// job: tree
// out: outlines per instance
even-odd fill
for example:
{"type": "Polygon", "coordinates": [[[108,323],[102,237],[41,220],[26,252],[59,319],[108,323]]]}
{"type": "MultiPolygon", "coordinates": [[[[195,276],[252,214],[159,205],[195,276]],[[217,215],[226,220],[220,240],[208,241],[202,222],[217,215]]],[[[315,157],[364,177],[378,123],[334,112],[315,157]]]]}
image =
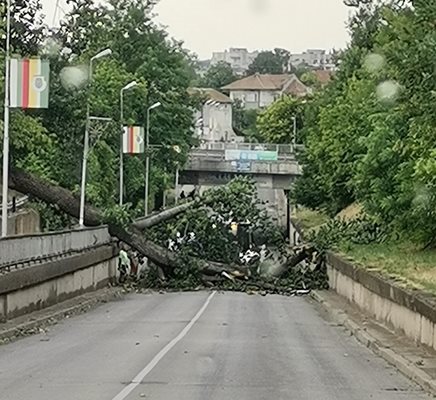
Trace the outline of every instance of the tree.
{"type": "Polygon", "coordinates": [[[256,73],[265,74],[280,74],[284,73],[289,72],[289,60],[290,54],[288,51],[281,49],[276,49],[273,51],[266,51],[260,52],[250,66],[247,72],[247,75],[252,75],[256,73]]]}
{"type": "Polygon", "coordinates": [[[254,109],[248,110],[244,108],[240,100],[236,100],[232,105],[233,117],[233,127],[237,135],[246,137],[246,141],[253,143],[263,141],[258,131],[256,123],[258,115],[258,110],[254,109]]]}
{"type": "MultiPolygon", "coordinates": [[[[60,157],[56,170],[57,182],[68,188],[77,190],[80,180],[82,147],[87,96],[86,70],[81,67],[88,65],[90,57],[107,47],[112,48],[112,56],[95,62],[90,103],[93,115],[112,117],[114,121],[94,147],[89,159],[88,199],[100,206],[112,206],[116,201],[118,188],[119,136],[119,91],[126,83],[135,80],[141,84],[125,94],[125,123],[145,126],[147,106],[159,101],[164,105],[157,111],[151,114],[151,143],[165,146],[158,151],[160,155],[153,154],[152,164],[150,198],[156,190],[160,190],[161,182],[173,182],[171,177],[175,170],[174,160],[181,158],[169,149],[176,144],[182,149],[182,161],[192,142],[192,117],[191,100],[187,92],[192,76],[192,58],[180,43],[169,38],[166,32],[152,22],[154,1],[141,1],[112,0],[100,6],[89,0],[72,0],[71,10],[61,23],[61,29],[51,37],[64,51],[49,54],[52,68],[50,109],[42,113],[44,126],[57,140],[60,157]],[[67,87],[62,79],[65,74],[69,80],[82,76],[84,83],[67,87]]],[[[125,156],[126,199],[139,209],[143,206],[144,179],[143,156],[125,156]]]]}
{"type": "Polygon", "coordinates": [[[219,90],[224,86],[236,80],[237,78],[234,74],[231,66],[228,62],[221,61],[211,66],[210,66],[203,78],[200,81],[199,86],[206,88],[213,88],[219,90]]]}
{"type": "Polygon", "coordinates": [[[257,119],[257,127],[264,142],[271,143],[288,144],[293,142],[294,138],[294,118],[296,118],[297,130],[301,130],[302,128],[303,105],[302,101],[288,96],[283,96],[268,107],[267,109],[260,113],[257,119]]]}
{"type": "Polygon", "coordinates": [[[366,212],[382,223],[427,246],[434,246],[436,242],[436,207],[434,126],[436,125],[434,94],[434,60],[436,56],[434,29],[434,20],[436,16],[436,2],[420,0],[410,2],[398,0],[385,5],[375,5],[368,2],[355,2],[357,9],[350,22],[352,40],[349,48],[339,56],[339,68],[333,81],[324,92],[318,94],[310,103],[306,113],[304,133],[306,152],[303,157],[304,175],[297,185],[296,198],[306,205],[325,208],[333,214],[348,204],[356,200],[363,204],[366,212]]]}

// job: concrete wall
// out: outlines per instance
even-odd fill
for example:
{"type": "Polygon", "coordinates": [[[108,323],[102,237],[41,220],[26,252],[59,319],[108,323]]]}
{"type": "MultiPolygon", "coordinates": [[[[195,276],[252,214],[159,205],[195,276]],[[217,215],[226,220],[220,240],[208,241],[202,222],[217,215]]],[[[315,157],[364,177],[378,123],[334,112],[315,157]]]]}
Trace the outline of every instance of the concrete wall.
{"type": "Polygon", "coordinates": [[[106,226],[89,228],[29,235],[16,236],[12,236],[0,239],[0,269],[9,268],[15,265],[58,256],[61,254],[81,252],[88,249],[111,243],[111,237],[106,226]]]}
{"type": "MultiPolygon", "coordinates": [[[[28,210],[23,210],[16,213],[12,214],[8,217],[8,235],[19,235],[39,233],[41,229],[40,228],[40,218],[39,214],[36,210],[30,209],[28,210]]],[[[1,217],[0,222],[1,224],[1,217]]]]}
{"type": "Polygon", "coordinates": [[[382,277],[355,266],[333,254],[328,254],[327,261],[330,287],[341,295],[377,320],[404,334],[418,343],[436,349],[436,298],[425,294],[419,291],[410,291],[400,287],[382,277]]]}
{"type": "Polygon", "coordinates": [[[8,272],[0,276],[0,320],[5,320],[47,307],[84,293],[104,287],[115,278],[117,269],[117,249],[112,245],[105,245],[94,249],[68,257],[8,272]]]}
{"type": "Polygon", "coordinates": [[[230,97],[233,101],[238,100],[242,101],[245,109],[256,109],[263,108],[267,107],[273,103],[276,99],[280,97],[280,91],[256,90],[236,90],[230,92],[230,97]]]}
{"type": "Polygon", "coordinates": [[[285,160],[277,162],[257,161],[248,161],[243,163],[245,169],[242,171],[240,170],[241,164],[235,161],[227,161],[218,159],[198,158],[191,158],[180,175],[186,175],[199,172],[204,175],[211,175],[223,173],[232,173],[256,175],[274,175],[287,177],[288,181],[302,175],[301,167],[296,160],[285,160]]]}
{"type": "Polygon", "coordinates": [[[200,136],[202,140],[211,141],[230,141],[234,138],[236,141],[236,134],[233,130],[233,123],[232,104],[223,103],[222,104],[216,105],[205,104],[203,107],[202,119],[203,117],[203,129],[200,136]]]}

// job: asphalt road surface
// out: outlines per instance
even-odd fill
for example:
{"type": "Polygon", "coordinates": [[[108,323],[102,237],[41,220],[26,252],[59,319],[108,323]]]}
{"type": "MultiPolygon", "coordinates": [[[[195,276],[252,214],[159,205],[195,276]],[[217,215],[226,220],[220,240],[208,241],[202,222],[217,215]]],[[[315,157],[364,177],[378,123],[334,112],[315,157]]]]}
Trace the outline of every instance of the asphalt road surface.
{"type": "Polygon", "coordinates": [[[356,400],[430,399],[419,388],[348,335],[340,328],[321,317],[315,307],[305,299],[274,296],[260,297],[237,293],[198,293],[132,295],[121,301],[109,303],[83,315],[65,320],[45,334],[37,335],[0,347],[0,400],[122,400],[126,399],[183,400],[356,400]]]}

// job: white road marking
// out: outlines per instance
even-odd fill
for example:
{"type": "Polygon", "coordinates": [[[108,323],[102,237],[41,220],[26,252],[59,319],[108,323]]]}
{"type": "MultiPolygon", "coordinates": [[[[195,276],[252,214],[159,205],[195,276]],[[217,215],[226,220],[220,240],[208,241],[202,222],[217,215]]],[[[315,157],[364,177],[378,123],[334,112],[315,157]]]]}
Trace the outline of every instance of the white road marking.
{"type": "Polygon", "coordinates": [[[133,379],[130,384],[125,387],[120,393],[115,396],[112,400],[124,400],[143,380],[154,368],[167,353],[181,340],[182,340],[191,329],[205,311],[216,292],[215,291],[210,294],[205,302],[201,308],[197,313],[181,332],[159,352],[133,379]]]}

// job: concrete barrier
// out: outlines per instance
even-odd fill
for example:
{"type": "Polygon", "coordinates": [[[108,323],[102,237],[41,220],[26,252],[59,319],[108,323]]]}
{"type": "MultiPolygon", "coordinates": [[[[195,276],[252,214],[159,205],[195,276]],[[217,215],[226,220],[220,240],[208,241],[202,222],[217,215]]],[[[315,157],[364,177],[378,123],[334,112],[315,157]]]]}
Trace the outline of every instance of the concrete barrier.
{"type": "Polygon", "coordinates": [[[0,276],[0,320],[4,321],[63,301],[84,293],[102,288],[115,279],[116,273],[118,249],[112,244],[106,244],[74,255],[11,271],[0,276]]]}
{"type": "Polygon", "coordinates": [[[90,228],[49,233],[15,236],[0,239],[0,270],[5,267],[35,260],[48,258],[59,255],[80,252],[87,249],[110,243],[111,239],[106,226],[101,227],[90,228]]]}
{"type": "MultiPolygon", "coordinates": [[[[24,209],[9,215],[8,220],[8,235],[23,235],[39,233],[40,231],[40,215],[36,210],[32,209],[24,209]]],[[[1,223],[1,217],[0,220],[1,223]]]]}
{"type": "MultiPolygon", "coordinates": [[[[436,297],[418,290],[412,291],[399,286],[396,282],[364,268],[355,265],[336,254],[328,252],[326,258],[330,289],[333,290],[376,320],[389,327],[412,339],[417,343],[427,346],[436,350],[436,297]]],[[[296,238],[304,240],[301,227],[297,219],[291,219],[291,226],[296,238]]]]}
{"type": "Polygon", "coordinates": [[[436,350],[436,297],[424,293],[420,291],[411,291],[401,287],[395,283],[375,273],[356,266],[332,253],[327,254],[327,266],[330,288],[367,313],[372,317],[392,328],[399,331],[415,341],[436,350]]]}

